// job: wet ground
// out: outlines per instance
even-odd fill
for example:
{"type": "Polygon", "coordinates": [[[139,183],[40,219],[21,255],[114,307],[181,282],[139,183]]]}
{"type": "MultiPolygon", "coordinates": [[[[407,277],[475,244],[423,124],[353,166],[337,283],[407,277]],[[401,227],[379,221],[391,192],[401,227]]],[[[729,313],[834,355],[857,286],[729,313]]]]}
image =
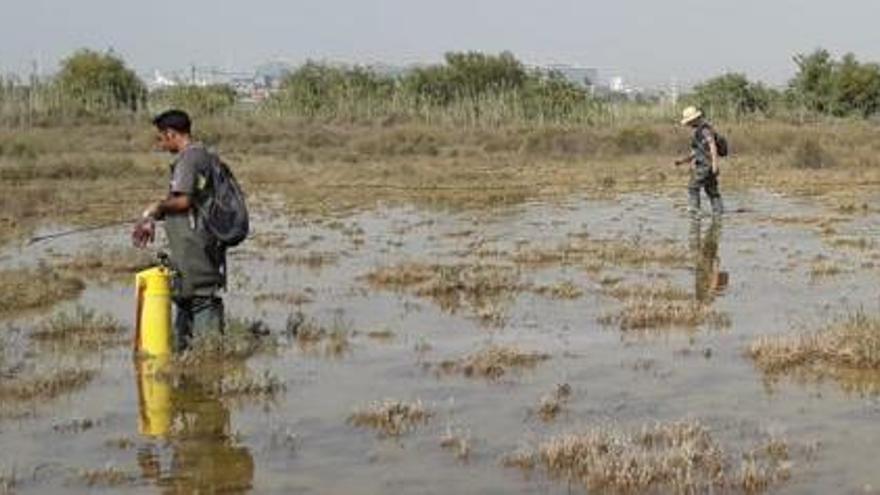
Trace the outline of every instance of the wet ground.
{"type": "MultiPolygon", "coordinates": [[[[277,352],[253,356],[246,365],[255,373],[267,370],[287,387],[272,400],[226,400],[184,382],[168,385],[139,377],[128,345],[93,353],[38,353],[28,341],[28,330],[49,313],[6,319],[5,362],[28,358],[43,367],[72,367],[98,370],[98,376],[85,388],[50,401],[36,402],[0,418],[0,475],[16,493],[80,492],[107,485],[135,493],[250,488],[259,493],[564,493],[582,491],[575,485],[502,466],[503,456],[553,435],[600,425],[638,426],[656,421],[701,420],[725,445],[744,450],[761,434],[785,439],[798,455],[792,457],[791,479],[770,489],[780,493],[856,493],[879,487],[877,426],[880,404],[870,377],[856,387],[836,381],[767,380],[743,352],[754,337],[817,329],[852,310],[877,311],[878,252],[871,241],[880,217],[873,213],[827,211],[810,200],[757,191],[727,196],[728,216],[714,228],[709,217],[696,224],[687,219],[680,196],[629,195],[613,200],[570,199],[471,212],[440,212],[393,206],[314,222],[289,218],[269,197],[256,223],[255,237],[232,255],[228,313],[234,317],[264,320],[282,346],[277,352]],[[473,304],[445,304],[408,290],[372,286],[365,277],[377,269],[406,263],[496,265],[511,268],[522,285],[551,286],[566,282],[583,293],[568,299],[517,287],[491,301],[493,316],[488,322],[473,304]],[[729,327],[627,331],[598,321],[622,305],[603,291],[604,285],[661,282],[684,288],[730,318],[729,327]],[[525,264],[516,262],[516,253],[553,248],[577,238],[617,240],[639,245],[670,243],[690,252],[688,263],[586,266],[566,263],[525,264]],[[434,416],[400,438],[384,438],[346,422],[355,407],[386,398],[421,402],[434,416]],[[550,360],[491,379],[438,372],[438,362],[462,358],[494,343],[549,354],[550,360]],[[280,337],[291,314],[297,312],[349,335],[349,347],[337,353],[303,347],[280,337]],[[535,414],[540,398],[568,383],[572,394],[555,420],[547,422],[535,414]],[[440,445],[448,431],[469,438],[466,458],[440,445]],[[819,275],[816,263],[833,264],[838,274],[819,275]],[[856,248],[833,239],[868,239],[856,248]],[[823,232],[816,226],[831,217],[834,231],[823,232]]],[[[2,267],[56,262],[92,249],[126,245],[128,232],[111,230],[27,248],[8,246],[0,255],[2,267]]],[[[112,314],[131,328],[135,304],[130,283],[91,283],[79,300],[58,305],[56,311],[79,304],[112,314]]]]}

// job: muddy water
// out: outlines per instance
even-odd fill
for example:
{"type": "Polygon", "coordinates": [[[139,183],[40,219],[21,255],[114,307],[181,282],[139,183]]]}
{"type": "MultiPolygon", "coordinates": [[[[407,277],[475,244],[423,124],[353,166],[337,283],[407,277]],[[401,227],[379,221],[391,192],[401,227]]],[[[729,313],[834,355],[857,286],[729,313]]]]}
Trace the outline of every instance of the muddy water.
{"type": "MultiPolygon", "coordinates": [[[[522,280],[547,284],[569,280],[585,291],[583,297],[565,301],[523,291],[502,304],[503,325],[485,325],[464,307],[452,313],[426,298],[371,287],[361,278],[373,269],[409,261],[435,263],[509,263],[504,253],[558,246],[578,234],[652,242],[671,240],[686,246],[709,235],[708,219],[695,229],[683,211],[680,197],[633,195],[606,202],[577,198],[551,203],[537,202],[493,211],[441,213],[409,207],[385,208],[317,222],[302,222],[265,210],[256,224],[256,239],[234,254],[228,312],[235,317],[264,319],[277,333],[297,308],[319,321],[357,331],[349,353],[336,357],[290,345],[277,355],[259,355],[247,363],[252,370],[269,370],[288,386],[274,403],[217,400],[195,386],[163,387],[140,381],[126,346],[91,355],[51,354],[34,358],[43,366],[75,365],[100,371],[88,388],[29,408],[24,416],[0,419],[0,475],[15,473],[18,493],[88,492],[81,475],[85,471],[112,468],[125,474],[124,489],[135,493],[250,488],[259,493],[567,493],[578,488],[500,466],[499,460],[507,453],[555,434],[606,424],[634,426],[661,420],[700,419],[732,450],[747,450],[759,431],[779,436],[816,453],[795,458],[792,481],[773,489],[782,493],[842,493],[880,486],[878,429],[880,403],[876,396],[848,391],[835,382],[767,382],[742,353],[753,337],[816,328],[851,309],[877,310],[877,268],[868,268],[873,252],[835,249],[810,225],[772,221],[774,217],[829,215],[812,201],[753,192],[728,197],[729,214],[718,232],[717,267],[730,274],[727,289],[714,296],[713,307],[730,315],[730,328],[626,334],[596,322],[601,315],[618,308],[620,303],[601,294],[597,277],[576,266],[526,267],[521,272],[522,280]],[[492,381],[434,373],[429,364],[466,355],[492,342],[552,354],[551,361],[492,381]],[[429,423],[398,439],[379,439],[374,431],[351,428],[345,420],[357,405],[384,398],[420,400],[436,414],[429,423]],[[572,398],[556,422],[544,423],[532,413],[540,399],[562,382],[572,385],[572,398]],[[472,453],[463,461],[439,445],[448,428],[470,433],[472,453]],[[810,265],[821,253],[845,269],[839,276],[811,278],[810,265]],[[258,296],[289,293],[306,294],[311,301],[298,307],[258,296]],[[372,330],[391,330],[395,338],[379,341],[365,336],[372,330]],[[298,263],[284,257],[304,255],[324,262],[298,263]],[[83,419],[92,422],[88,428],[70,427],[83,419]],[[162,411],[150,410],[152,402],[169,405],[162,411]]],[[[96,246],[124,245],[125,232],[111,230],[21,252],[13,245],[0,254],[0,263],[9,267],[59,259],[96,246]]],[[[699,255],[690,267],[608,267],[602,274],[640,283],[661,276],[688,290],[698,289],[699,255]]],[[[111,313],[130,326],[134,307],[128,285],[92,284],[77,303],[111,313]]],[[[26,328],[41,317],[32,315],[8,322],[7,355],[27,350],[26,328]]],[[[878,217],[859,214],[836,224],[839,233],[870,238],[878,217]]]]}

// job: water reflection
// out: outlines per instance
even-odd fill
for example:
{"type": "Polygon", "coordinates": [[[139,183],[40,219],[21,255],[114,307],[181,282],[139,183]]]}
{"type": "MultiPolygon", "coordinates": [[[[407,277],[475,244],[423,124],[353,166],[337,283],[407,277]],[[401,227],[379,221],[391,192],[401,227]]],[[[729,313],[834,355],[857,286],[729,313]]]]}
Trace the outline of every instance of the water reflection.
{"type": "Polygon", "coordinates": [[[143,478],[154,482],[166,493],[241,493],[251,490],[254,474],[254,460],[249,450],[239,444],[232,433],[230,412],[224,404],[210,393],[205,384],[183,377],[173,383],[164,380],[155,372],[163,363],[152,360],[136,363],[136,372],[138,387],[139,413],[138,427],[141,435],[150,439],[164,441],[163,445],[151,443],[137,454],[143,478]]]}
{"type": "Polygon", "coordinates": [[[721,219],[713,217],[708,227],[704,230],[702,219],[698,218],[693,220],[691,224],[691,250],[694,256],[695,271],[694,292],[696,300],[702,303],[711,304],[717,296],[723,293],[729,284],[729,272],[721,270],[721,260],[719,254],[719,249],[722,227],[721,219]]]}

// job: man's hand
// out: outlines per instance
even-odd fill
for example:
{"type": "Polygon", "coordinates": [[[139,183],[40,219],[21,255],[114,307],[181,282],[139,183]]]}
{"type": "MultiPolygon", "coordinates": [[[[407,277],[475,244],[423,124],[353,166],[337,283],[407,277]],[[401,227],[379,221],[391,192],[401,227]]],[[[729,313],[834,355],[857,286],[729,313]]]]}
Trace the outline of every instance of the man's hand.
{"type": "Polygon", "coordinates": [[[159,219],[160,211],[160,207],[161,203],[153,203],[145,209],[142,215],[142,219],[147,219],[154,220],[159,219]]]}
{"type": "Polygon", "coordinates": [[[135,247],[140,248],[144,248],[155,240],[155,223],[151,217],[145,217],[136,224],[132,233],[132,242],[135,247]]]}

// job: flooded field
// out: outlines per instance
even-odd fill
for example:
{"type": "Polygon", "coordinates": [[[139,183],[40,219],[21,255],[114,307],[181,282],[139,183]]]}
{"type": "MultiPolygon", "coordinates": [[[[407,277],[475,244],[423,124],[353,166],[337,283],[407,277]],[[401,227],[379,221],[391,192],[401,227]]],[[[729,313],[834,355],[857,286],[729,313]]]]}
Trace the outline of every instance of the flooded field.
{"type": "MultiPolygon", "coordinates": [[[[880,415],[880,372],[864,371],[853,361],[800,360],[780,367],[761,343],[780,335],[809,335],[858,314],[877,315],[880,248],[874,241],[879,217],[874,210],[835,208],[807,198],[755,190],[726,195],[728,215],[720,222],[690,219],[684,211],[684,193],[624,193],[612,200],[569,195],[486,209],[445,211],[398,203],[306,220],[289,213],[280,196],[262,195],[253,237],[232,254],[227,311],[235,326],[262,335],[232,364],[202,373],[152,373],[155,363],[134,363],[130,346],[134,314],[133,273],[148,261],[127,247],[128,231],[111,229],[27,247],[10,242],[0,253],[6,288],[38,288],[0,299],[0,445],[0,492],[49,493],[114,488],[129,492],[388,493],[479,493],[688,492],[863,493],[879,488],[877,426],[880,415]]],[[[44,225],[38,234],[65,227],[44,225]]]]}

